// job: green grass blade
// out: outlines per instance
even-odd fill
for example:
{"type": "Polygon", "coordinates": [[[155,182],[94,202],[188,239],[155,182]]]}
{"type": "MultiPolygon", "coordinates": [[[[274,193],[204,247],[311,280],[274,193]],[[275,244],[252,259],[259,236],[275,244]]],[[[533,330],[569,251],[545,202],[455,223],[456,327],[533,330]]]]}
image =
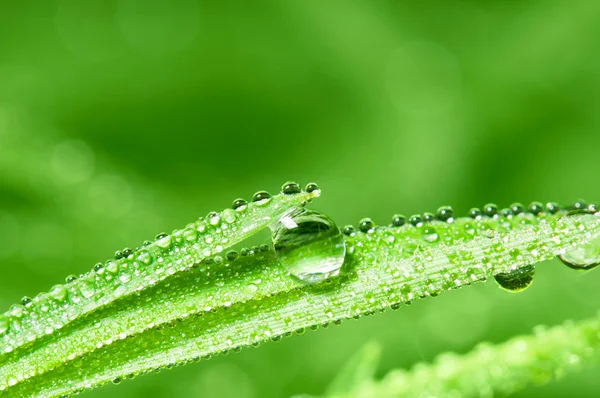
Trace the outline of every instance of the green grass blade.
{"type": "MultiPolygon", "coordinates": [[[[347,256],[341,276],[316,284],[304,284],[290,276],[272,251],[260,252],[248,257],[215,263],[203,262],[194,257],[184,264],[169,264],[175,257],[166,257],[162,266],[180,269],[171,275],[96,308],[93,312],[78,316],[62,328],[39,338],[5,356],[0,366],[0,387],[6,396],[60,396],[157,369],[279,338],[322,325],[371,314],[419,298],[432,297],[448,290],[465,286],[500,273],[507,273],[550,258],[589,242],[600,233],[600,215],[578,214],[566,217],[564,211],[553,215],[548,214],[472,219],[457,219],[452,222],[434,222],[416,226],[408,224],[399,228],[378,227],[346,236],[347,256]]],[[[249,210],[238,236],[248,236],[291,208],[312,197],[303,195],[273,198],[272,210],[249,210]]],[[[228,245],[244,239],[229,239],[228,245]]]]}

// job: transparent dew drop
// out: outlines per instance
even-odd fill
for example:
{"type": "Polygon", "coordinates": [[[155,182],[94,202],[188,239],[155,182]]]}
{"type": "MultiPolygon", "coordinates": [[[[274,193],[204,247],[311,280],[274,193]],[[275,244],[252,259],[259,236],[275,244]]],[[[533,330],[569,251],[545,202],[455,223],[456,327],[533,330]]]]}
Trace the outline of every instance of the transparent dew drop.
{"type": "Polygon", "coordinates": [[[533,281],[535,270],[534,265],[529,265],[507,273],[502,273],[494,275],[494,278],[500,288],[506,291],[515,293],[523,291],[531,285],[533,281]]]}
{"type": "Polygon", "coordinates": [[[600,265],[600,237],[587,244],[565,252],[557,257],[566,265],[571,268],[578,270],[583,270],[585,271],[590,270],[600,265]]]}
{"type": "Polygon", "coordinates": [[[346,250],[343,234],[333,220],[319,212],[302,208],[296,208],[271,225],[274,249],[279,260],[289,271],[294,276],[307,283],[316,283],[338,275],[344,261],[346,250]]]}

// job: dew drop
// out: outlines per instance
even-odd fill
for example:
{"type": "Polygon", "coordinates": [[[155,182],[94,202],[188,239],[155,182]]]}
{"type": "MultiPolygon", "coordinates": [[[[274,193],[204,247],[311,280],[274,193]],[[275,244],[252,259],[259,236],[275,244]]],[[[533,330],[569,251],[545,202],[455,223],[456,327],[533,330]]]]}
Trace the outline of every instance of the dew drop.
{"type": "Polygon", "coordinates": [[[369,218],[364,218],[359,221],[359,230],[366,233],[373,229],[375,226],[374,222],[369,218]]]}
{"type": "Polygon", "coordinates": [[[533,214],[533,215],[537,215],[543,212],[544,210],[544,206],[542,203],[538,202],[532,202],[529,206],[527,212],[533,214]]]}
{"type": "Polygon", "coordinates": [[[221,220],[220,214],[216,212],[211,212],[207,215],[206,219],[208,220],[209,224],[213,226],[217,226],[220,224],[221,220]]]}
{"type": "Polygon", "coordinates": [[[156,236],[156,245],[161,248],[164,249],[169,249],[171,246],[173,242],[172,241],[172,237],[169,235],[162,233],[156,236]]]}
{"type": "Polygon", "coordinates": [[[409,218],[410,225],[411,224],[414,226],[418,226],[422,224],[423,223],[423,219],[421,215],[417,214],[413,215],[409,218]]]}
{"type": "Polygon", "coordinates": [[[227,222],[229,224],[233,223],[236,219],[237,217],[235,211],[234,211],[231,209],[226,209],[222,212],[222,216],[226,223],[227,222]]]}
{"type": "Polygon", "coordinates": [[[490,203],[485,205],[483,211],[486,216],[491,218],[497,215],[499,211],[498,206],[492,203],[490,203]]]}
{"type": "Polygon", "coordinates": [[[397,227],[398,227],[402,226],[406,224],[406,218],[405,216],[400,214],[397,214],[392,217],[392,226],[397,227]]]}
{"type": "Polygon", "coordinates": [[[439,241],[439,236],[437,232],[434,228],[430,227],[428,227],[424,229],[423,234],[424,232],[423,239],[426,241],[432,243],[439,241]]]}
{"type": "MultiPolygon", "coordinates": [[[[145,265],[149,265],[152,261],[152,257],[149,251],[142,249],[137,252],[136,256],[136,260],[141,263],[145,265]]],[[[194,230],[191,231],[195,232],[194,230]]]]}
{"type": "Polygon", "coordinates": [[[477,208],[471,208],[469,211],[469,217],[476,219],[481,218],[483,213],[482,213],[481,209],[477,208]]]}
{"type": "Polygon", "coordinates": [[[67,296],[67,292],[65,288],[61,285],[56,285],[50,289],[50,295],[54,300],[59,301],[63,301],[65,300],[67,296]]]}
{"type": "Polygon", "coordinates": [[[424,221],[428,223],[434,221],[435,219],[435,215],[433,213],[425,212],[423,215],[423,217],[424,221]]]}
{"type": "Polygon", "coordinates": [[[354,227],[351,225],[346,225],[343,229],[342,233],[343,232],[346,235],[350,235],[354,233],[355,231],[354,227]]]}
{"type": "Polygon", "coordinates": [[[302,191],[300,187],[297,183],[293,182],[286,182],[282,187],[281,191],[282,193],[287,195],[299,193],[302,191]]]}
{"type": "Polygon", "coordinates": [[[95,272],[99,274],[102,274],[104,271],[104,265],[102,263],[98,263],[94,265],[93,270],[95,272]]]}
{"type": "Polygon", "coordinates": [[[587,244],[568,251],[558,257],[566,266],[578,270],[590,270],[600,265],[600,237],[587,244]]]}
{"type": "Polygon", "coordinates": [[[533,281],[535,270],[534,265],[528,265],[513,271],[494,275],[494,278],[501,289],[510,292],[521,292],[530,286],[533,281]]]}
{"type": "Polygon", "coordinates": [[[438,208],[436,216],[438,220],[442,221],[451,222],[453,221],[454,213],[452,208],[448,206],[443,206],[443,207],[438,208]]]}
{"type": "Polygon", "coordinates": [[[316,211],[298,208],[283,216],[271,226],[273,237],[273,244],[275,252],[283,266],[287,268],[292,275],[305,282],[310,283],[320,282],[330,277],[337,276],[344,262],[346,250],[343,234],[334,222],[328,217],[321,213],[316,211]]]}
{"type": "Polygon", "coordinates": [[[241,198],[239,198],[234,201],[232,205],[233,210],[240,211],[242,211],[246,209],[247,207],[247,201],[241,198]]]}
{"type": "Polygon", "coordinates": [[[554,202],[550,202],[546,204],[546,208],[547,212],[551,214],[555,214],[559,211],[561,210],[561,206],[558,203],[554,202]]]}
{"type": "Polygon", "coordinates": [[[259,191],[255,193],[252,198],[252,202],[265,202],[271,198],[271,196],[268,192],[264,191],[259,191]]]}
{"type": "Polygon", "coordinates": [[[525,208],[523,204],[516,202],[517,203],[513,203],[510,207],[511,210],[514,215],[517,215],[525,212],[525,208]]]}
{"type": "Polygon", "coordinates": [[[310,193],[314,195],[315,196],[319,196],[320,192],[320,190],[319,186],[315,183],[311,183],[307,184],[305,189],[307,193],[310,193]]]}

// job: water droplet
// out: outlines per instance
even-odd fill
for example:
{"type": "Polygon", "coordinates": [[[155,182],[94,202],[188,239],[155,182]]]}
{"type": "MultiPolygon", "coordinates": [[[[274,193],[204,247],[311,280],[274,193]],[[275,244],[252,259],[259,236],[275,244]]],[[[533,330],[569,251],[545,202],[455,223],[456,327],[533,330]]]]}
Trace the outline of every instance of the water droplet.
{"type": "Polygon", "coordinates": [[[423,239],[426,241],[432,243],[439,241],[439,236],[437,232],[434,228],[430,227],[428,227],[424,229],[423,234],[424,232],[423,239]]]}
{"type": "Polygon", "coordinates": [[[237,211],[242,211],[247,208],[247,201],[243,199],[239,198],[234,201],[232,205],[232,208],[237,211]]]}
{"type": "Polygon", "coordinates": [[[471,208],[468,213],[470,218],[476,219],[480,218],[483,214],[481,210],[478,208],[471,208]]]}
{"type": "Polygon", "coordinates": [[[208,220],[209,224],[213,226],[217,226],[220,224],[221,218],[219,213],[215,212],[211,212],[207,215],[206,219],[208,220]]]}
{"type": "Polygon", "coordinates": [[[425,222],[431,222],[435,220],[435,215],[432,213],[426,212],[423,214],[423,218],[425,222]]]}
{"type": "Polygon", "coordinates": [[[315,183],[308,183],[305,189],[307,193],[311,193],[315,196],[319,196],[320,194],[320,190],[319,186],[315,183]]]}
{"type": "Polygon", "coordinates": [[[409,219],[410,224],[411,224],[414,226],[418,226],[422,224],[423,223],[423,219],[421,215],[415,214],[416,215],[412,215],[409,219]]]}
{"type": "Polygon", "coordinates": [[[296,194],[301,192],[301,188],[300,187],[297,183],[293,182],[286,182],[282,187],[281,191],[282,193],[287,195],[292,194],[296,194]]]}
{"type": "Polygon", "coordinates": [[[453,220],[454,214],[453,210],[451,207],[447,206],[442,206],[444,207],[440,207],[437,211],[437,219],[441,221],[451,222],[453,220]]]}
{"type": "Polygon", "coordinates": [[[524,213],[525,209],[523,204],[516,202],[511,205],[510,208],[513,214],[516,215],[523,213],[524,213]]]}
{"type": "Polygon", "coordinates": [[[95,294],[95,290],[94,286],[90,283],[86,282],[82,282],[79,288],[81,295],[85,297],[86,298],[90,298],[95,294]]]}
{"type": "Polygon", "coordinates": [[[338,275],[344,261],[346,250],[343,234],[333,221],[328,217],[316,211],[298,208],[282,217],[271,227],[273,234],[273,243],[275,251],[280,261],[289,271],[292,275],[305,282],[312,283],[319,282],[329,277],[338,275]]]}
{"type": "Polygon", "coordinates": [[[558,203],[554,202],[550,202],[546,204],[546,211],[551,214],[555,214],[561,210],[561,206],[558,203]]]}
{"type": "Polygon", "coordinates": [[[392,226],[397,227],[398,227],[402,226],[406,224],[406,220],[405,216],[400,214],[397,214],[392,217],[392,226]]]}
{"type": "Polygon", "coordinates": [[[95,272],[99,274],[102,274],[104,271],[104,265],[102,263],[98,263],[94,265],[93,270],[95,272]]]}
{"type": "Polygon", "coordinates": [[[143,249],[138,251],[135,257],[136,260],[143,264],[147,265],[151,263],[152,261],[152,256],[148,250],[143,249]]]}
{"type": "Polygon", "coordinates": [[[600,265],[600,237],[591,242],[568,251],[558,257],[564,264],[571,268],[578,270],[590,270],[600,265]]]}
{"type": "Polygon", "coordinates": [[[226,209],[222,212],[222,216],[226,223],[227,222],[229,224],[233,223],[236,219],[237,217],[235,211],[234,211],[230,209],[226,209]]]}
{"type": "Polygon", "coordinates": [[[271,196],[268,192],[264,191],[259,191],[255,193],[252,198],[252,202],[258,202],[265,201],[271,198],[271,196]]]}
{"type": "Polygon", "coordinates": [[[350,235],[356,231],[352,225],[346,225],[343,229],[343,233],[346,235],[350,235]]]}
{"type": "Polygon", "coordinates": [[[494,278],[500,288],[509,292],[521,292],[530,286],[533,281],[535,270],[534,265],[528,265],[513,271],[494,275],[494,278]]]}
{"type": "Polygon", "coordinates": [[[66,283],[71,283],[77,279],[77,276],[75,275],[70,275],[65,278],[66,283]]]}
{"type": "Polygon", "coordinates": [[[230,251],[226,253],[226,257],[229,261],[233,261],[237,259],[239,256],[239,254],[235,251],[230,251]]]}
{"type": "Polygon", "coordinates": [[[359,230],[366,233],[373,229],[374,227],[375,226],[373,221],[369,218],[364,218],[359,221],[359,230]]]}
{"type": "Polygon", "coordinates": [[[532,214],[535,215],[537,215],[543,212],[544,211],[544,207],[542,203],[538,202],[532,202],[529,206],[527,211],[532,214]]]}
{"type": "Polygon", "coordinates": [[[63,301],[66,299],[67,293],[66,289],[61,285],[55,285],[55,286],[51,288],[50,293],[51,297],[57,301],[63,301]]]}
{"type": "Polygon", "coordinates": [[[491,218],[497,215],[499,210],[497,205],[493,204],[494,203],[490,203],[485,205],[483,211],[486,216],[491,218]]]}
{"type": "Polygon", "coordinates": [[[172,243],[172,237],[169,235],[163,233],[156,236],[156,245],[161,248],[164,249],[168,249],[171,247],[172,243]]]}
{"type": "Polygon", "coordinates": [[[572,210],[585,210],[587,207],[587,205],[585,201],[580,200],[576,202],[569,208],[572,210]]]}

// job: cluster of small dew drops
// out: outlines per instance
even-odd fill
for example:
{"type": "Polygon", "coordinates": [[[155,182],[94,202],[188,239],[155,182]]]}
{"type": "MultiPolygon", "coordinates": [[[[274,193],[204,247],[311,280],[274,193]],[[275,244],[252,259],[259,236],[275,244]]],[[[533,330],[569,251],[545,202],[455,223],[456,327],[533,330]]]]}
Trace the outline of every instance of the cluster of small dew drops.
{"type": "MultiPolygon", "coordinates": [[[[312,183],[307,185],[305,195],[296,183],[289,182],[283,185],[281,194],[275,197],[279,203],[276,208],[268,213],[258,211],[267,208],[274,198],[267,191],[260,191],[254,194],[250,203],[242,199],[235,200],[231,209],[227,209],[220,213],[212,212],[182,230],[178,230],[169,235],[162,233],[157,235],[154,242],[146,241],[141,247],[134,250],[126,248],[115,253],[115,258],[103,263],[96,264],[93,268],[92,274],[96,279],[103,278],[109,281],[118,280],[122,283],[127,283],[131,278],[140,277],[136,272],[118,273],[124,269],[136,269],[141,265],[149,265],[154,259],[168,267],[164,274],[170,275],[182,269],[178,265],[185,264],[187,268],[198,268],[200,263],[205,267],[213,263],[221,263],[224,257],[219,254],[228,243],[227,231],[235,231],[244,227],[251,227],[240,222],[253,207],[252,217],[247,217],[251,224],[253,219],[268,220],[263,215],[268,214],[276,218],[288,208],[302,207],[309,201],[320,194],[318,186],[312,183]],[[190,244],[193,251],[198,252],[198,240],[203,238],[208,247],[217,245],[211,253],[207,250],[202,252],[202,257],[188,252],[190,244]],[[176,261],[167,257],[170,251],[177,252],[176,261]]],[[[40,303],[41,298],[48,300],[45,296],[64,302],[68,301],[72,304],[80,304],[77,293],[89,298],[94,294],[93,287],[86,281],[81,281],[81,277],[72,276],[67,277],[66,285],[55,286],[49,295],[42,295],[32,299],[25,297],[22,304],[13,306],[9,315],[0,315],[0,335],[5,334],[11,327],[15,330],[20,330],[19,319],[33,303],[40,303]],[[23,313],[11,314],[14,308],[22,309],[23,313]],[[76,290],[72,285],[79,283],[76,290]],[[13,319],[10,315],[17,315],[13,319]]],[[[230,262],[241,256],[252,255],[259,252],[263,253],[269,250],[268,244],[242,250],[238,252],[230,250],[225,255],[226,260],[230,262]]],[[[24,379],[33,376],[34,372],[15,376],[9,376],[7,380],[0,380],[0,391],[24,379]]],[[[45,334],[50,334],[64,325],[60,324],[53,328],[49,327],[45,334]]],[[[7,345],[4,353],[12,352],[12,346],[7,345]]],[[[155,283],[165,278],[160,278],[152,281],[155,283]]],[[[77,318],[74,312],[72,319],[77,318]]]]}
{"type": "Polygon", "coordinates": [[[116,252],[114,258],[102,263],[97,263],[91,272],[79,276],[69,275],[63,284],[52,287],[48,293],[42,293],[33,298],[27,296],[0,316],[0,354],[6,354],[18,347],[42,336],[51,334],[85,313],[107,304],[116,299],[155,284],[173,274],[189,268],[202,259],[219,253],[234,242],[243,240],[254,230],[267,226],[269,218],[276,218],[287,209],[305,205],[307,201],[319,195],[320,191],[316,184],[308,184],[305,194],[296,183],[286,183],[282,189],[282,194],[272,197],[267,191],[259,191],[254,194],[250,203],[242,199],[235,200],[232,207],[221,212],[212,212],[182,229],[169,234],[161,233],[152,241],[146,241],[136,249],[125,248],[116,252]]]}
{"type": "MultiPolygon", "coordinates": [[[[200,332],[195,341],[197,350],[206,353],[193,358],[189,351],[170,364],[174,365],[220,353],[224,355],[231,350],[237,351],[244,345],[255,345],[266,340],[276,341],[293,333],[302,333],[308,326],[312,329],[340,323],[344,320],[373,314],[386,308],[397,309],[400,302],[437,295],[442,291],[466,285],[490,275],[490,266],[505,262],[516,263],[514,273],[526,273],[528,263],[546,259],[555,254],[555,249],[546,246],[550,231],[558,236],[562,233],[574,235],[581,225],[567,220],[568,209],[555,212],[534,213],[524,212],[518,214],[461,218],[450,217],[443,221],[439,219],[416,225],[407,223],[400,228],[373,226],[365,231],[354,231],[347,235],[348,248],[357,259],[356,270],[349,269],[335,277],[304,285],[305,289],[289,291],[275,310],[266,317],[259,315],[260,322],[252,321],[253,306],[258,306],[256,302],[241,303],[227,310],[233,319],[240,319],[230,325],[220,325],[218,313],[205,315],[215,317],[212,321],[205,319],[203,323],[220,329],[218,334],[200,332]],[[440,254],[444,256],[446,264],[465,264],[464,267],[450,267],[451,271],[436,269],[441,277],[437,279],[427,269],[428,265],[435,267],[440,254]],[[505,242],[497,237],[508,234],[520,231],[513,237],[524,238],[532,244],[521,253],[513,249],[520,244],[519,239],[505,242]],[[477,243],[477,239],[489,241],[480,253],[453,249],[457,247],[468,248],[468,242],[477,243]],[[385,271],[390,277],[405,282],[392,283],[378,270],[376,275],[368,274],[379,267],[388,267],[385,271]],[[438,236],[437,240],[426,239],[424,229],[433,226],[438,236]],[[387,266],[384,261],[390,252],[397,261],[387,266]],[[410,270],[402,270],[402,259],[412,266],[410,270]],[[537,240],[534,236],[543,229],[545,238],[537,240]],[[340,293],[349,295],[353,299],[341,298],[340,293]],[[247,334],[244,338],[239,335],[241,329],[247,334]],[[395,247],[396,240],[401,242],[400,248],[395,247]],[[453,245],[462,242],[467,245],[453,245]],[[373,284],[368,283],[371,276],[373,284]]],[[[194,332],[194,326],[182,324],[150,332],[156,335],[151,340],[162,341],[169,340],[175,347],[194,332]]],[[[103,362],[111,359],[101,354],[93,360],[103,362]]],[[[223,259],[219,257],[203,261],[210,265],[223,259]]],[[[313,237],[314,230],[309,228],[309,238],[313,237]]],[[[443,213],[448,214],[452,210],[445,208],[443,213]]],[[[254,251],[262,251],[257,246],[254,251]]]]}
{"type": "MultiPolygon", "coordinates": [[[[342,230],[347,236],[355,236],[359,233],[366,234],[377,232],[386,234],[386,238],[390,243],[398,239],[398,234],[413,230],[414,236],[401,239],[402,250],[404,254],[417,255],[421,258],[426,258],[428,244],[442,243],[451,246],[458,239],[472,239],[481,236],[494,239],[498,232],[506,232],[520,227],[558,220],[562,217],[577,214],[599,214],[599,205],[579,201],[565,208],[554,202],[545,203],[533,202],[526,207],[520,203],[514,203],[509,207],[501,209],[493,203],[486,204],[483,208],[471,208],[467,217],[456,219],[452,207],[442,206],[434,213],[415,214],[408,217],[401,214],[395,214],[387,228],[378,226],[369,218],[362,218],[358,224],[358,232],[353,225],[346,225],[342,230]],[[388,234],[390,230],[398,229],[397,234],[388,234]]],[[[524,265],[509,272],[495,274],[494,278],[500,288],[510,292],[520,292],[531,285],[535,270],[534,265],[524,265]]],[[[589,270],[600,264],[600,254],[597,249],[589,250],[578,248],[557,256],[569,267],[581,270],[589,270]]],[[[493,254],[504,251],[502,241],[496,240],[492,245],[489,257],[483,258],[484,265],[491,265],[493,261],[493,254]]],[[[449,252],[449,259],[454,263],[471,259],[472,253],[464,252],[458,253],[449,252]]],[[[457,287],[459,278],[452,274],[448,274],[449,282],[441,288],[457,287]]],[[[522,254],[518,249],[514,249],[508,254],[516,260],[522,259],[522,254]]],[[[533,254],[541,252],[534,242],[528,249],[533,254]]],[[[472,274],[473,281],[478,279],[474,269],[466,269],[465,271],[472,274]]],[[[435,295],[437,290],[433,287],[427,295],[435,295]]],[[[372,262],[376,256],[372,254],[365,259],[372,262]]],[[[410,298],[415,295],[407,294],[404,298],[410,298]]]]}

